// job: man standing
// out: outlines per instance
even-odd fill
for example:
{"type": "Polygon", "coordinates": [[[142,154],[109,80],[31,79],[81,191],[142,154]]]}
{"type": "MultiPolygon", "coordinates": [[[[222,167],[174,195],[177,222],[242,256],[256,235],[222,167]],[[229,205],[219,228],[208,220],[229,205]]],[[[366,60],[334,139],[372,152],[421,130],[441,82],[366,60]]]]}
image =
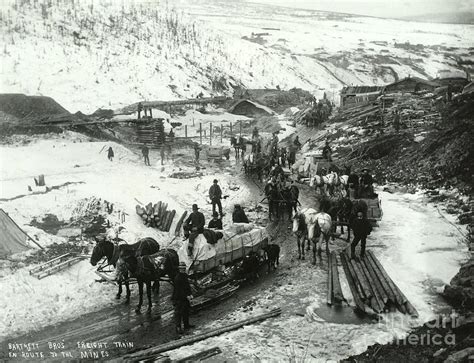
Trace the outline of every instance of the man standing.
{"type": "Polygon", "coordinates": [[[192,212],[187,219],[183,227],[185,233],[185,237],[189,237],[188,246],[188,255],[192,256],[194,244],[194,241],[197,236],[204,231],[205,219],[203,213],[199,212],[199,208],[198,208],[197,204],[192,204],[192,212]]]}
{"type": "Polygon", "coordinates": [[[183,323],[184,331],[193,328],[194,326],[189,324],[190,299],[192,301],[193,298],[191,289],[186,272],[186,265],[184,262],[180,262],[179,267],[179,271],[174,278],[174,287],[172,296],[172,300],[174,308],[174,316],[176,327],[176,333],[181,334],[184,332],[180,324],[183,323]]]}
{"type": "Polygon", "coordinates": [[[358,197],[359,187],[359,176],[355,173],[351,172],[350,166],[348,169],[348,194],[350,199],[354,199],[358,197]]]}
{"type": "Polygon", "coordinates": [[[398,132],[400,128],[400,114],[398,110],[396,110],[395,113],[394,117],[394,121],[393,123],[395,131],[398,132]]]}
{"type": "Polygon", "coordinates": [[[213,185],[210,187],[209,192],[209,197],[211,201],[212,205],[212,212],[214,213],[216,210],[216,204],[218,207],[220,216],[222,217],[223,216],[221,200],[222,196],[222,192],[217,179],[213,179],[213,185]]]}
{"type": "Polygon", "coordinates": [[[145,165],[150,166],[149,155],[149,149],[146,144],[144,144],[141,151],[144,158],[145,165]]]}
{"type": "Polygon", "coordinates": [[[301,144],[299,140],[299,136],[298,135],[295,137],[295,141],[294,139],[293,144],[296,148],[298,151],[301,147],[301,144]]]}
{"type": "Polygon", "coordinates": [[[201,148],[197,142],[194,145],[195,158],[195,162],[198,163],[199,163],[200,152],[201,148]]]}
{"type": "Polygon", "coordinates": [[[361,190],[359,194],[359,197],[364,198],[371,198],[373,195],[373,180],[372,175],[369,174],[369,169],[366,168],[362,170],[363,173],[360,179],[360,186],[361,190]]]}
{"type": "Polygon", "coordinates": [[[113,162],[114,152],[112,148],[113,147],[109,147],[108,152],[108,158],[111,162],[112,160],[113,162]]]}
{"type": "Polygon", "coordinates": [[[325,146],[323,147],[322,154],[323,158],[327,159],[330,163],[332,160],[332,155],[331,157],[332,151],[329,142],[329,140],[326,140],[325,146]]]}
{"type": "Polygon", "coordinates": [[[357,218],[351,223],[351,227],[354,233],[354,238],[351,244],[351,258],[355,258],[355,249],[358,243],[361,242],[361,250],[360,257],[363,258],[365,257],[366,240],[367,236],[371,233],[372,227],[369,221],[364,217],[363,212],[359,211],[357,214],[357,218]]]}

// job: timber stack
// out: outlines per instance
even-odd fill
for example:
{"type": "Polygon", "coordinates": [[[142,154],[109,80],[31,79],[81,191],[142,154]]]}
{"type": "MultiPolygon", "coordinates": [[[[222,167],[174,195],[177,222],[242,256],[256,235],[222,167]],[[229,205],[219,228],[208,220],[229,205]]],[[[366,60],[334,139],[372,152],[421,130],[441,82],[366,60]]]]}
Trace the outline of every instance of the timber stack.
{"type": "Polygon", "coordinates": [[[167,210],[168,204],[160,201],[157,203],[153,204],[150,202],[144,207],[136,204],[136,213],[142,218],[143,222],[146,226],[156,228],[167,233],[170,229],[171,225],[176,214],[175,210],[171,211],[167,210]]]}
{"type": "Polygon", "coordinates": [[[372,252],[368,251],[366,257],[360,260],[350,259],[346,252],[341,252],[340,256],[345,273],[356,305],[358,309],[368,314],[379,314],[385,312],[392,312],[397,310],[404,314],[408,314],[414,317],[418,317],[418,312],[392,280],[383,267],[372,252]]]}

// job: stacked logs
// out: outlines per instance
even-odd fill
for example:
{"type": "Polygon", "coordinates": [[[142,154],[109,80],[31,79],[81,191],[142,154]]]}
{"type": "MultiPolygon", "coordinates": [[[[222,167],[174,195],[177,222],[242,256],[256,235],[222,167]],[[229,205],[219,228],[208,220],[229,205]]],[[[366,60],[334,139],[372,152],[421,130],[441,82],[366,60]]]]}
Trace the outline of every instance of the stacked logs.
{"type": "Polygon", "coordinates": [[[418,313],[417,311],[393,281],[371,251],[368,251],[365,258],[358,260],[350,259],[346,252],[341,252],[340,256],[345,273],[356,305],[358,309],[368,314],[377,314],[385,312],[392,312],[398,310],[402,313],[417,317],[418,313]]]}
{"type": "Polygon", "coordinates": [[[136,204],[136,210],[137,214],[141,217],[143,221],[146,226],[156,228],[162,231],[168,232],[169,231],[174,217],[176,213],[175,209],[171,211],[167,210],[168,204],[160,201],[154,205],[150,202],[144,207],[136,204]]]}

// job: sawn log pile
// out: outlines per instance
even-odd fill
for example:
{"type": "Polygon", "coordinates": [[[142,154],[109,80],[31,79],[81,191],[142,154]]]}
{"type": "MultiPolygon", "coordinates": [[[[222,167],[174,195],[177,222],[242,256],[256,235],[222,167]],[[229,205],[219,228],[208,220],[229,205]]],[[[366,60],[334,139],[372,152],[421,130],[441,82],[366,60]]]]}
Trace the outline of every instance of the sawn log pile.
{"type": "Polygon", "coordinates": [[[368,251],[366,257],[360,260],[350,259],[346,252],[341,252],[340,257],[355,303],[358,309],[368,314],[376,314],[398,310],[402,313],[417,317],[418,313],[417,311],[393,281],[371,251],[368,251]]]}
{"type": "Polygon", "coordinates": [[[146,226],[156,228],[162,231],[167,232],[169,231],[174,218],[176,214],[176,210],[167,210],[168,204],[160,201],[157,203],[153,204],[150,202],[144,207],[136,204],[136,211],[138,215],[142,218],[143,222],[146,226]]]}

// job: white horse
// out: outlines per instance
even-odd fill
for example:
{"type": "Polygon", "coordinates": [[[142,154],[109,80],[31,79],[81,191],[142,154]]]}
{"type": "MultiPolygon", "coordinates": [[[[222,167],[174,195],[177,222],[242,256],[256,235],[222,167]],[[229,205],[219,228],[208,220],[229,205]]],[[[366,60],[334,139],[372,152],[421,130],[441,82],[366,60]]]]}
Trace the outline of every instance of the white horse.
{"type": "Polygon", "coordinates": [[[315,209],[309,208],[305,208],[295,213],[293,220],[293,226],[292,230],[295,234],[297,238],[298,252],[298,259],[305,259],[305,241],[308,240],[308,251],[309,249],[309,243],[313,240],[315,228],[317,223],[316,220],[316,216],[318,213],[315,209]]]}
{"type": "Polygon", "coordinates": [[[318,212],[314,209],[310,208],[305,208],[295,214],[293,218],[293,231],[297,237],[298,251],[298,259],[304,259],[305,257],[304,253],[305,241],[307,239],[309,244],[311,240],[313,244],[313,264],[316,264],[316,252],[321,256],[321,248],[323,241],[326,241],[326,250],[329,254],[329,241],[332,231],[332,220],[329,214],[322,212],[318,212]],[[316,232],[316,227],[319,238],[316,240],[315,236],[316,232]]]}

